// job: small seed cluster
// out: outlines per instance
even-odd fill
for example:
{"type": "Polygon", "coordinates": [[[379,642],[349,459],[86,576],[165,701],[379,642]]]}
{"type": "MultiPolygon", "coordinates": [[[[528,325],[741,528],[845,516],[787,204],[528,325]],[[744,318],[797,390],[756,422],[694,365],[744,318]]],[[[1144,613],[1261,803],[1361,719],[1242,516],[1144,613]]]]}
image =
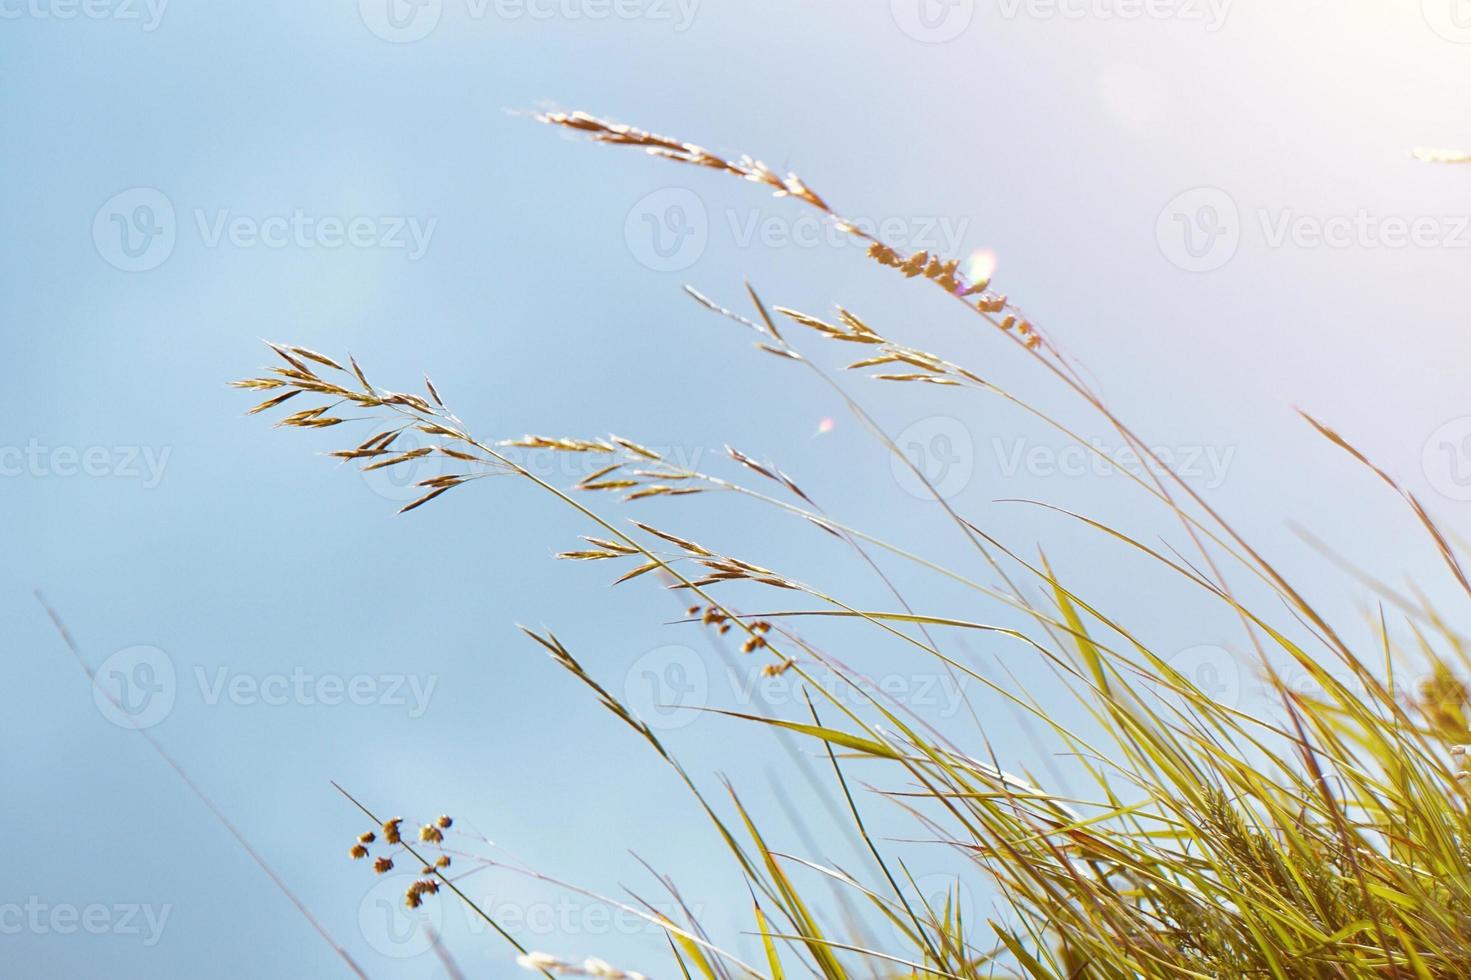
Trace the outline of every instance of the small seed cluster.
{"type": "MultiPolygon", "coordinates": [[[[698,616],[702,624],[715,628],[719,634],[724,635],[732,629],[731,617],[718,607],[694,605],[688,608],[687,615],[693,618],[698,616]]],[[[741,653],[750,654],[769,646],[765,637],[772,629],[771,623],[765,620],[756,620],[750,624],[750,634],[741,647],[741,653]]],[[[780,662],[764,665],[761,672],[763,676],[772,677],[779,676],[794,666],[795,661],[789,658],[783,658],[780,662]]]]}
{"type": "MultiPolygon", "coordinates": [[[[395,867],[394,858],[408,852],[402,840],[402,817],[394,817],[382,824],[378,832],[370,831],[362,833],[350,849],[349,854],[355,861],[371,857],[370,847],[381,839],[382,844],[396,848],[388,854],[381,854],[374,859],[372,866],[375,873],[386,874],[395,867]]],[[[408,908],[418,908],[422,904],[423,896],[437,894],[444,869],[450,867],[452,862],[450,855],[440,853],[432,863],[421,868],[421,877],[412,882],[406,890],[404,901],[408,908]]],[[[433,822],[423,825],[419,831],[419,842],[443,847],[444,831],[453,825],[452,817],[443,814],[433,822]]]]}

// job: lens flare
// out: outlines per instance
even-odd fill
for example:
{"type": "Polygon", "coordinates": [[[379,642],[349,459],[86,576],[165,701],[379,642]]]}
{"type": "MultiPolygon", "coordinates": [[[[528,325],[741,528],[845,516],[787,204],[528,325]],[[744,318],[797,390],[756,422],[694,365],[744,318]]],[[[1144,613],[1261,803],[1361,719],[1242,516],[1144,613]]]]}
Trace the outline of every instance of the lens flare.
{"type": "Polygon", "coordinates": [[[966,259],[964,271],[968,281],[972,283],[977,283],[990,280],[995,272],[997,264],[997,255],[992,249],[977,249],[966,259]]]}

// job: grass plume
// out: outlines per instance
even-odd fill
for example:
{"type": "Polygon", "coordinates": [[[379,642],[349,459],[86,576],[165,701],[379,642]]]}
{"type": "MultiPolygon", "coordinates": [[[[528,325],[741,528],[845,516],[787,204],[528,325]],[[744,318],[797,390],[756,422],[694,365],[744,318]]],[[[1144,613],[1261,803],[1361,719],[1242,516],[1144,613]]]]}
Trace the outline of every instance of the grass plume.
{"type": "MultiPolygon", "coordinates": [[[[655,918],[669,937],[669,976],[859,976],[1085,978],[1447,978],[1471,975],[1471,816],[1467,796],[1468,691],[1460,677],[1471,665],[1461,634],[1422,599],[1383,598],[1407,614],[1405,626],[1336,624],[1135,434],[1012,299],[962,275],[955,257],[901,253],[853,225],[798,176],[581,113],[548,113],[541,120],[602,142],[736,177],[817,210],[843,230],[865,240],[874,266],[934,285],[988,324],[1155,466],[1123,476],[1184,530],[1194,554],[1157,548],[1090,517],[1073,518],[1171,574],[1183,594],[1205,597],[1241,621],[1276,707],[1258,717],[1222,702],[1171,665],[1143,634],[1089,600],[1089,583],[1065,578],[1045,559],[1017,554],[936,494],[956,536],[1002,583],[985,585],[906,544],[830,515],[783,471],[733,447],[727,454],[738,476],[693,469],[621,435],[477,437],[426,379],[423,395],[378,388],[360,367],[298,346],[270,344],[281,364],[236,385],[265,396],[250,412],[287,411],[277,425],[311,430],[366,424],[367,436],[331,454],[373,471],[431,457],[445,469],[422,480],[409,512],[489,474],[515,476],[558,498],[589,521],[589,533],[559,558],[615,567],[617,583],[662,584],[690,597],[690,618],[721,634],[732,633],[769,674],[793,674],[809,699],[795,717],[739,713],[737,719],[815,744],[832,772],[827,786],[871,862],[864,875],[774,850],[732,786],[710,795],[655,732],[549,632],[529,636],[664,762],[698,801],[749,889],[730,900],[748,908],[761,957],[750,963],[718,944],[692,919],[655,918]],[[858,562],[880,553],[973,593],[974,604],[1023,613],[1032,627],[1019,630],[940,610],[918,611],[895,590],[896,609],[861,608],[749,554],[729,555],[647,517],[626,525],[596,508],[711,493],[736,494],[844,543],[858,562]],[[1087,788],[1066,792],[1000,769],[984,744],[955,745],[912,708],[876,695],[835,655],[806,640],[796,627],[807,616],[853,620],[896,649],[919,655],[1003,698],[1041,731],[1054,750],[1076,759],[1087,788]],[[1006,920],[968,921],[955,894],[936,904],[869,832],[845,770],[862,762],[880,797],[954,857],[956,880],[987,876],[1010,907],[1006,920]],[[1063,682],[1046,705],[948,655],[932,637],[939,630],[993,635],[1047,664],[1063,682]],[[511,448],[580,455],[589,475],[561,488],[517,462],[511,448]],[[730,599],[732,583],[770,595],[772,609],[752,614],[730,599]],[[850,685],[864,711],[814,678],[820,670],[850,685]],[[1231,582],[1240,578],[1277,601],[1248,605],[1231,582]],[[1282,664],[1312,679],[1311,694],[1285,680],[1282,664]],[[880,942],[874,925],[890,926],[901,942],[880,942]],[[400,448],[410,430],[430,444],[400,448]],[[835,887],[844,898],[830,900],[813,882],[835,887]]],[[[806,341],[854,352],[846,367],[883,384],[939,386],[958,399],[1002,398],[1109,464],[1113,462],[1050,412],[944,354],[919,349],[847,307],[813,313],[768,304],[749,288],[747,314],[691,290],[695,302],[751,334],[759,351],[800,364],[867,421],[862,405],[806,354],[806,341]]],[[[1398,492],[1458,586],[1471,593],[1456,550],[1423,506],[1340,435],[1314,420],[1318,432],[1398,492]]],[[[550,973],[637,978],[598,959],[578,960],[517,948],[524,966],[550,973]]],[[[432,881],[449,882],[444,870],[425,864],[432,881]]]]}

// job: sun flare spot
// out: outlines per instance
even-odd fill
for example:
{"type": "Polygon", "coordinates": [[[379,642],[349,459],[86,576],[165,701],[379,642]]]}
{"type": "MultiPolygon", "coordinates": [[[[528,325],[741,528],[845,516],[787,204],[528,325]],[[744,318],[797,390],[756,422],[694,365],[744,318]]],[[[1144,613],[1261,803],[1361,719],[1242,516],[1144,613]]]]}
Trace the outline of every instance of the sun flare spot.
{"type": "Polygon", "coordinates": [[[997,266],[997,256],[994,250],[988,249],[976,249],[966,260],[964,269],[967,280],[972,283],[988,281],[993,277],[997,266]]]}

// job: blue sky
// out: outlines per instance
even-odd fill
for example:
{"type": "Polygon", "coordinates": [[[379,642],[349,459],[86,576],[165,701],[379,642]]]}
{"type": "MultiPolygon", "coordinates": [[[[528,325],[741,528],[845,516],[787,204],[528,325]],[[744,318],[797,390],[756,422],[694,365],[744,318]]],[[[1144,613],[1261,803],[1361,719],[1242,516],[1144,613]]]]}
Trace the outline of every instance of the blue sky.
{"type": "MultiPolygon", "coordinates": [[[[0,943],[8,968],[26,976],[332,976],[341,962],[140,736],[113,723],[30,593],[43,589],[93,665],[155,693],[149,728],[372,977],[441,976],[435,957],[385,931],[374,879],[344,854],[363,824],[328,781],[411,821],[446,812],[496,845],[484,852],[600,892],[656,891],[634,854],[676,878],[716,934],[746,943],[740,886],[701,815],[656,761],[514,627],[549,626],[609,686],[658,713],[648,677],[696,685],[711,706],[798,711],[795,692],[728,673],[718,651],[650,581],[609,589],[610,570],[551,560],[591,528],[556,502],[513,480],[483,481],[400,518],[405,488],[322,459],[342,439],[270,428],[227,383],[270,361],[262,337],[357,357],[379,384],[408,389],[427,371],[461,417],[485,438],[618,433],[734,477],[725,444],[779,465],[834,514],[985,576],[832,393],[687,300],[684,282],[734,306],[747,279],[774,303],[821,313],[840,303],[910,343],[940,351],[1086,427],[1077,405],[933,291],[899,283],[792,203],[732,179],[574,140],[530,120],[538,108],[584,109],[798,172],[836,206],[904,246],[995,258],[997,285],[1023,304],[1148,439],[1191,466],[1211,500],[1332,610],[1355,616],[1354,591],[1294,537],[1295,520],[1396,583],[1411,574],[1442,595],[1433,555],[1391,498],[1297,420],[1295,405],[1331,422],[1400,478],[1454,531],[1468,530],[1471,171],[1416,163],[1412,146],[1465,146],[1471,38],[1453,0],[1420,4],[987,0],[941,3],[742,0],[431,0],[425,3],[0,0],[3,387],[0,391],[7,683],[0,687],[9,847],[0,859],[0,943]]],[[[1149,534],[1179,535],[1117,477],[1098,476],[1017,410],[979,396],[863,383],[843,381],[945,483],[953,505],[1024,553],[1038,547],[1169,654],[1240,644],[1220,612],[1159,598],[1169,580],[1059,516],[1001,500],[1040,498],[1149,534]]],[[[681,713],[666,720],[668,742],[708,788],[727,773],[789,849],[856,862],[777,743],[735,722],[681,713]],[[810,840],[789,826],[787,810],[814,814],[810,840]]],[[[747,503],[696,499],[601,507],[612,517],[643,516],[862,603],[891,603],[879,582],[820,535],[747,503]]],[[[529,946],[664,974],[658,935],[549,884],[493,868],[467,880],[529,946]]],[[[938,678],[865,631],[814,628],[810,635],[983,744],[938,678]]],[[[441,931],[472,977],[516,973],[501,941],[443,902],[441,931]]],[[[977,691],[990,747],[1013,769],[1043,768],[1049,749],[977,691]]],[[[895,580],[927,611],[998,620],[1005,614],[901,566],[895,580]]],[[[955,640],[955,649],[1049,697],[1049,674],[1011,649],[955,640]]],[[[914,870],[941,881],[954,865],[921,851],[914,870]]],[[[984,881],[966,882],[980,910],[991,908],[984,881]]]]}

